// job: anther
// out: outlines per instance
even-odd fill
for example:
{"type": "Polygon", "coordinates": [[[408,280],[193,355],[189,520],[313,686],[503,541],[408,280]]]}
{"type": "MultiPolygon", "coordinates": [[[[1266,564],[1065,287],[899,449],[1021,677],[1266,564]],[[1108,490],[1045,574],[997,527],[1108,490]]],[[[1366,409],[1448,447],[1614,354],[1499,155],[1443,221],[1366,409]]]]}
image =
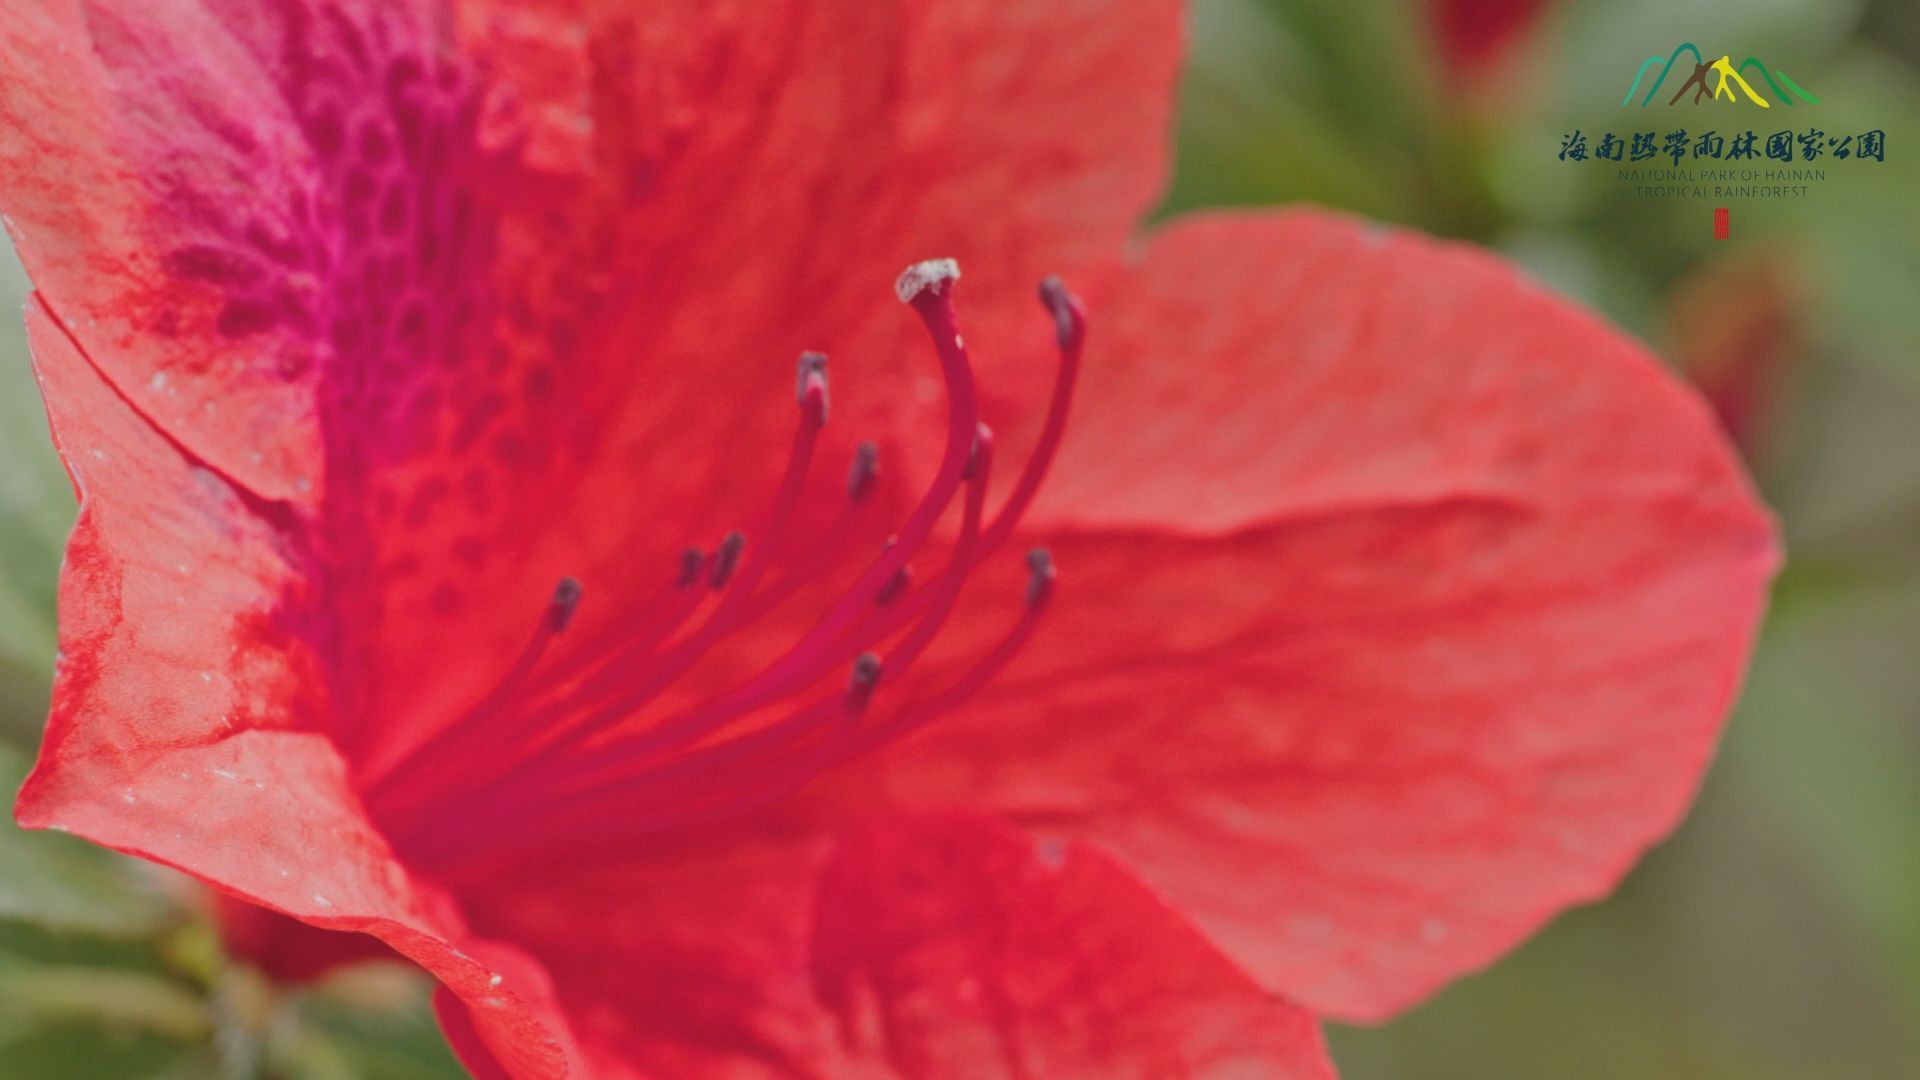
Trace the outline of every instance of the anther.
{"type": "Polygon", "coordinates": [[[883,606],[888,604],[905,592],[912,582],[912,573],[910,564],[901,566],[876,595],[875,604],[883,606]]]}
{"type": "Polygon", "coordinates": [[[710,587],[715,590],[723,589],[732,577],[738,563],[746,538],[742,532],[735,530],[726,535],[716,549],[709,581],[710,587]]]}
{"type": "Polygon", "coordinates": [[[548,611],[548,624],[553,633],[562,633],[568,628],[583,593],[581,584],[575,578],[565,577],[557,583],[548,611]]]}
{"type": "Polygon", "coordinates": [[[991,453],[993,435],[991,430],[984,422],[976,423],[975,438],[970,448],[968,460],[962,475],[964,480],[971,481],[974,477],[978,463],[982,455],[991,453]]]}
{"type": "Polygon", "coordinates": [[[865,440],[856,447],[854,458],[849,470],[847,485],[848,498],[852,501],[858,501],[870,488],[878,473],[879,465],[877,444],[865,440]]]}
{"type": "Polygon", "coordinates": [[[810,394],[816,387],[820,400],[820,422],[824,423],[827,418],[829,401],[826,371],[828,360],[825,354],[810,351],[801,353],[798,361],[796,379],[796,401],[804,407],[807,403],[810,394]]]}
{"type": "Polygon", "coordinates": [[[950,258],[925,260],[908,267],[896,279],[895,290],[900,302],[911,303],[924,291],[931,290],[937,295],[952,282],[960,278],[960,270],[956,262],[950,258]]]}
{"type": "Polygon", "coordinates": [[[882,674],[882,661],[873,652],[863,652],[855,660],[852,666],[846,693],[846,705],[849,711],[855,714],[863,713],[882,674]]]}
{"type": "Polygon", "coordinates": [[[685,589],[694,585],[699,579],[706,560],[704,552],[698,548],[688,548],[682,553],[679,573],[676,582],[677,587],[685,589]]]}
{"type": "Polygon", "coordinates": [[[1069,292],[1061,279],[1050,274],[1039,283],[1038,294],[1041,302],[1054,319],[1057,345],[1062,349],[1071,348],[1084,325],[1078,315],[1079,301],[1069,292]]]}
{"type": "Polygon", "coordinates": [[[1046,548],[1037,547],[1028,552],[1025,560],[1030,571],[1026,591],[1026,602],[1029,607],[1039,607],[1050,599],[1056,574],[1056,569],[1050,553],[1046,548]]]}

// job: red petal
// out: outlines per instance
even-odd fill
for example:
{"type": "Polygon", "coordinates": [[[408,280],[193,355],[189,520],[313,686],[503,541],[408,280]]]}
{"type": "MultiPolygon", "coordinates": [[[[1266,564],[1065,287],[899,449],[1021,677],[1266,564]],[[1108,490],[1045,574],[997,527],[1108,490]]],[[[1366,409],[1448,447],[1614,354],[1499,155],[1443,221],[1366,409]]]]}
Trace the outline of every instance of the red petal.
{"type": "Polygon", "coordinates": [[[222,22],[206,4],[120,5],[53,0],[9,7],[0,17],[0,54],[9,76],[0,83],[0,181],[9,232],[33,280],[120,392],[201,458],[263,498],[310,504],[326,480],[314,387],[326,358],[326,254],[310,235],[317,209],[308,141],[281,87],[268,85],[251,34],[266,17],[222,22]]]}
{"type": "MultiPolygon", "coordinates": [[[[977,707],[875,763],[877,781],[826,779],[821,787],[882,783],[901,801],[983,800],[1027,821],[1099,840],[1129,861],[1270,986],[1321,1011],[1382,1017],[1500,954],[1565,905],[1602,895],[1685,811],[1737,687],[1776,557],[1772,528],[1708,412],[1636,345],[1480,252],[1314,213],[1192,220],[1161,235],[1140,270],[1096,293],[1085,389],[1039,516],[1062,569],[1052,612],[1026,654],[977,707]]],[[[999,631],[956,624],[942,649],[999,631]]]]}
{"type": "Polygon", "coordinates": [[[1037,843],[1018,830],[978,816],[905,819],[857,837],[842,848],[820,882],[813,963],[823,996],[837,1008],[846,1036],[883,1054],[900,1075],[924,1080],[998,1077],[1332,1077],[1313,1018],[1261,990],[1162,900],[1099,850],[1080,844],[1037,843]]]}
{"type": "Polygon", "coordinates": [[[1001,1077],[1331,1077],[1313,1019],[1264,993],[1161,901],[1100,852],[1079,844],[1040,848],[1016,829],[980,817],[908,818],[858,833],[839,846],[822,871],[819,846],[785,832],[777,819],[670,842],[625,866],[554,863],[503,877],[482,899],[489,928],[526,943],[554,972],[595,1076],[996,1078],[1001,1077]],[[583,906],[618,897],[617,916],[583,919],[583,906]]]}
{"type": "Polygon", "coordinates": [[[566,1056],[564,1024],[537,982],[494,983],[507,949],[469,934],[452,905],[434,889],[411,879],[360,810],[338,751],[318,730],[329,698],[306,628],[320,599],[307,577],[312,565],[284,516],[244,494],[217,470],[179,450],[120,398],[37,301],[28,310],[29,338],[61,452],[73,476],[82,506],[62,575],[60,655],[51,716],[39,762],[20,795],[15,814],[24,826],[59,829],[190,872],[232,894],[325,929],[371,933],[432,972],[479,1012],[482,1037],[523,1076],[559,1076],[566,1056]]]}
{"type": "Polygon", "coordinates": [[[1085,263],[1116,245],[1159,191],[1178,42],[1178,4],[924,5],[878,14],[869,3],[759,4],[748,19],[703,2],[579,13],[573,5],[459,4],[460,63],[442,21],[403,5],[212,2],[104,7],[63,0],[0,20],[0,194],[35,282],[112,383],[186,448],[258,497],[323,511],[314,539],[338,563],[332,584],[355,693],[335,735],[357,759],[374,740],[410,744],[480,694],[519,646],[559,575],[587,581],[583,625],[622,614],[670,568],[669,553],[753,519],[793,408],[781,389],[801,348],[835,350],[841,452],[913,389],[901,369],[928,370],[909,320],[896,318],[887,285],[901,265],[937,253],[965,256],[1024,287],[1046,270],[1085,263]],[[644,488],[649,528],[625,511],[644,488]]]}

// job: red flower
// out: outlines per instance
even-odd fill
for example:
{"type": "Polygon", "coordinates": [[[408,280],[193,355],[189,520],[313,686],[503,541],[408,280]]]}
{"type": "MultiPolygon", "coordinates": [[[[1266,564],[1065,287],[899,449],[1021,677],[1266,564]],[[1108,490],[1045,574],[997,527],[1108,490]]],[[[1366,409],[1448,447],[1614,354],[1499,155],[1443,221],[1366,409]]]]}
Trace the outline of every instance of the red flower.
{"type": "MultiPolygon", "coordinates": [[[[1310,212],[1200,216],[1124,248],[1161,183],[1179,22],[1173,3],[1004,3],[679,5],[312,2],[49,3],[0,15],[0,177],[17,245],[41,292],[27,317],[55,429],[83,502],[61,585],[63,651],[45,749],[16,814],[169,864],[311,927],[371,933],[440,978],[442,1018],[465,1059],[488,1076],[1027,1076],[1322,1075],[1314,1025],[1270,990],[1334,1016],[1382,1017],[1496,956],[1565,905],[1599,895],[1684,811],[1735,690],[1775,556],[1771,528],[1706,411],[1635,345],[1478,252],[1310,212]],[[933,342],[884,293],[893,271],[931,253],[962,260],[963,288],[933,264],[903,283],[933,342]],[[1056,285],[1035,312],[1030,283],[1054,271],[1081,288],[1093,321],[1056,285]]],[[[251,927],[255,954],[309,970],[315,954],[251,927]]]]}
{"type": "Polygon", "coordinates": [[[1493,73],[1523,36],[1534,26],[1546,5],[1545,0],[1429,0],[1427,12],[1444,71],[1450,81],[1457,83],[1471,82],[1493,73]]]}

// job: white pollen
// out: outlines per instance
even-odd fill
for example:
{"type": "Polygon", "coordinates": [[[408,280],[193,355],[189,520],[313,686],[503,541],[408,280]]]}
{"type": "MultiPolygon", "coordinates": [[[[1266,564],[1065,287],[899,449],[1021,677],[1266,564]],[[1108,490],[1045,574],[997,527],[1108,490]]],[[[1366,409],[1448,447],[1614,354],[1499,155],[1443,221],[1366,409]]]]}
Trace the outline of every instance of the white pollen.
{"type": "Polygon", "coordinates": [[[317,893],[313,895],[313,902],[318,906],[324,908],[329,908],[333,907],[333,902],[323,895],[317,893]]]}
{"type": "Polygon", "coordinates": [[[489,987],[499,987],[503,982],[503,976],[499,974],[493,974],[489,981],[489,987]]]}
{"type": "Polygon", "coordinates": [[[914,264],[903,271],[896,280],[895,287],[898,298],[904,303],[909,303],[922,292],[931,288],[937,292],[949,283],[961,277],[959,267],[952,258],[929,260],[914,264]]]}

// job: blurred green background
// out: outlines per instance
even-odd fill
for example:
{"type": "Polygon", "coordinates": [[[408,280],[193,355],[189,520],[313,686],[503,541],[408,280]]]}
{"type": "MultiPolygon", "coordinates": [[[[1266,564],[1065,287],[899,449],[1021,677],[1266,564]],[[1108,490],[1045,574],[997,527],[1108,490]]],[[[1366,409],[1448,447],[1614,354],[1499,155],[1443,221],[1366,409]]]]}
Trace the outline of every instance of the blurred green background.
{"type": "MultiPolygon", "coordinates": [[[[1910,153],[1920,135],[1920,6],[1908,0],[1200,0],[1180,113],[1179,168],[1165,211],[1308,200],[1492,246],[1643,338],[1698,383],[1727,419],[1785,527],[1790,554],[1747,690],[1694,814],[1606,903],[1568,914],[1515,955],[1384,1028],[1333,1030],[1335,1054],[1349,1078],[1622,1078],[1875,1080],[1920,1075],[1920,353],[1920,179],[1910,153]],[[1887,162],[1834,166],[1805,199],[1732,199],[1733,238],[1712,241],[1708,199],[1640,199],[1606,167],[1557,160],[1563,134],[1677,127],[1704,113],[1621,110],[1618,99],[1637,62],[1682,40],[1785,68],[1823,104],[1752,126],[1888,131],[1887,162]]],[[[399,969],[360,969],[295,994],[224,961],[217,939],[177,886],[149,869],[60,836],[25,834],[0,826],[0,1077],[414,1078],[461,1075],[436,1036],[421,982],[399,969]]],[[[0,324],[0,787],[23,776],[43,713],[54,636],[53,585],[72,500],[48,444],[16,317],[0,324]]],[[[27,283],[0,249],[0,309],[16,311],[27,283]]]]}

